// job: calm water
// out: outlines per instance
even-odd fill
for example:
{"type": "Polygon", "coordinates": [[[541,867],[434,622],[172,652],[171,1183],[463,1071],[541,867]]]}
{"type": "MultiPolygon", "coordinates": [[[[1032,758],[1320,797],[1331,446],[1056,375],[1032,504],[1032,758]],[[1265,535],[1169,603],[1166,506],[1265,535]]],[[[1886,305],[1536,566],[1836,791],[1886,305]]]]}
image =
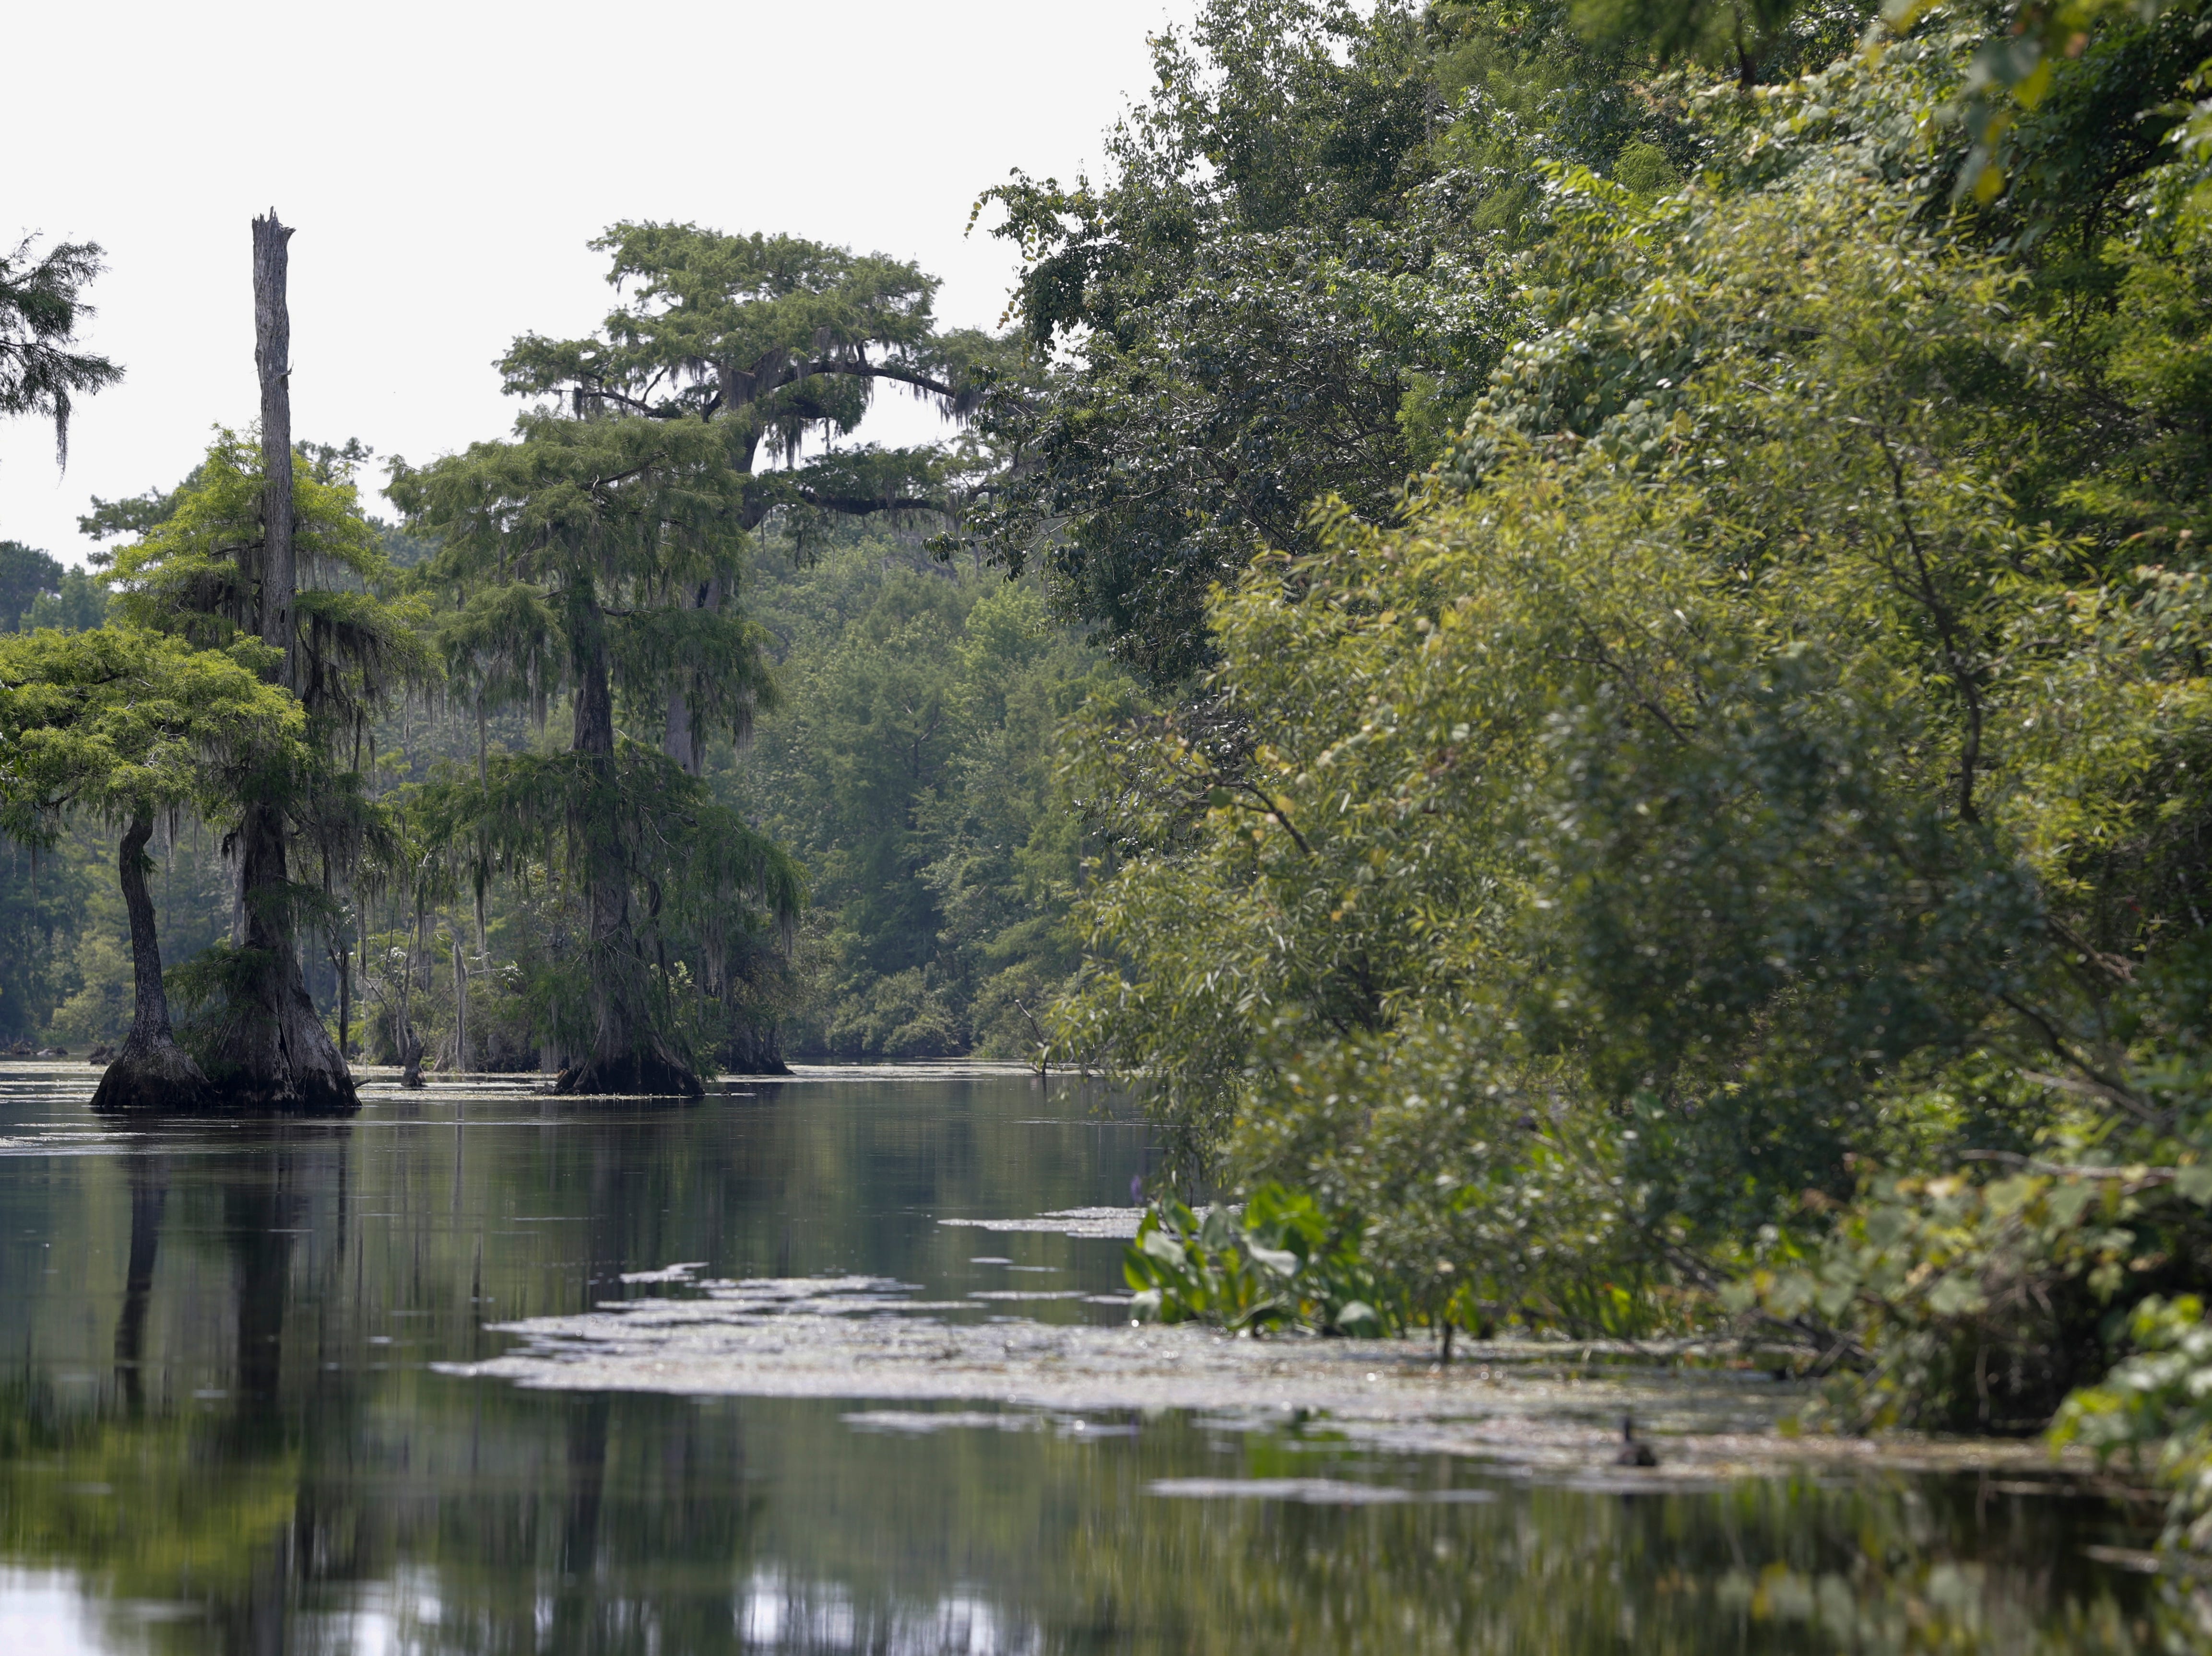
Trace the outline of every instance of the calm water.
{"type": "Polygon", "coordinates": [[[432,1368],[500,1356],[516,1342],[490,1325],[691,1288],[621,1279],[684,1262],[721,1277],[890,1277],[986,1317],[1117,1321],[1118,1241],[945,1227],[937,1221],[1127,1204],[1142,1131],[1096,1118],[1092,1096],[1007,1076],[810,1078],[673,1109],[568,1104],[495,1084],[403,1095],[378,1084],[361,1117],[339,1125],[197,1125],[137,1134],[95,1124],[82,1065],[0,1064],[0,1650],[963,1653],[2012,1651],[2148,1648],[2152,1601],[2141,1580],[2083,1551],[2142,1543],[2123,1513],[2011,1478],[1808,1471],[1627,1494],[1450,1455],[1389,1453],[1312,1422],[1185,1413],[1056,1416],[853,1401],[543,1391],[432,1368]],[[1259,1478],[1291,1498],[1205,1498],[1202,1492],[1259,1478]],[[920,1431],[931,1408],[966,1423],[920,1431]]]}

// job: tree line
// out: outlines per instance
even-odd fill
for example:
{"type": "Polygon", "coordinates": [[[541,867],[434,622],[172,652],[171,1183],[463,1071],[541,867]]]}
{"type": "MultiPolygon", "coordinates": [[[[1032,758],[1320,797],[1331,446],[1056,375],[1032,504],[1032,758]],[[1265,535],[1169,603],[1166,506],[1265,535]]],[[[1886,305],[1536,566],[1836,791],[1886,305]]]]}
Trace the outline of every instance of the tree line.
{"type": "Polygon", "coordinates": [[[1141,708],[1086,707],[1062,735],[1063,778],[1098,847],[1073,911],[1086,958],[1054,1018],[1060,1052],[1129,1076],[1168,1138],[1178,1170],[1129,1259],[1144,1309],[1255,1329],[1510,1334],[1742,1350],[1827,1382],[1820,1410],[1838,1423],[2041,1431],[2118,1453],[2158,1448],[2176,1491],[2171,1549],[2204,1546],[2212,1177],[2206,1110],[2206,795],[2208,186],[2198,8],[1380,8],[1221,5],[1158,49],[1158,90],[1117,130],[1109,178],[1073,188],[1019,178],[998,193],[1028,257],[1016,319],[1067,364],[1050,395],[1007,415],[1036,458],[989,507],[1035,556],[1147,685],[1141,708]]]}

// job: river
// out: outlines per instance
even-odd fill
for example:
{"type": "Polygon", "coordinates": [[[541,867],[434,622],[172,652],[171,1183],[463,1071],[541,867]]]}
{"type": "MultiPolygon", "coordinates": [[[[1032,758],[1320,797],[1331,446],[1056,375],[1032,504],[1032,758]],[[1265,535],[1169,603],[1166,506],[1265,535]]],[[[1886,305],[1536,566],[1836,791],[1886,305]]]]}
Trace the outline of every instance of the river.
{"type": "Polygon", "coordinates": [[[690,1106],[550,1099],[528,1078],[477,1077],[408,1095],[377,1074],[346,1123],[198,1122],[130,1131],[91,1118],[87,1065],[0,1062],[0,1651],[647,1653],[1328,1653],[2117,1652],[2153,1648],[2154,1594],[2135,1568],[2155,1514],[2025,1447],[1832,1444],[1784,1434],[1803,1394],[1753,1370],[1676,1372],[1570,1347],[1478,1350],[1445,1370],[1422,1344],[1220,1340],[1200,1330],[1131,1328],[1119,1263],[1146,1132],[1083,1084],[956,1065],[806,1071],[787,1082],[738,1081],[690,1106]],[[1632,1410],[1660,1456],[1653,1472],[1613,1465],[1620,1416],[1632,1410]]]}

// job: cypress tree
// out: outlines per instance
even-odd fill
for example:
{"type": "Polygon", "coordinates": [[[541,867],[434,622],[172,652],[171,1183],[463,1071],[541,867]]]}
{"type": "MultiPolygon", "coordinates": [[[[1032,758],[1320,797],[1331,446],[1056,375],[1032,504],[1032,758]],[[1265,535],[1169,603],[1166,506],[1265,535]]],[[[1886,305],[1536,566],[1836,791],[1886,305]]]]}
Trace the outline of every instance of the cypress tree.
{"type": "Polygon", "coordinates": [[[74,634],[46,629],[0,641],[0,735],[11,757],[0,779],[0,828],[25,844],[51,844],[70,815],[92,815],[121,828],[117,865],[130,928],[135,989],[134,1023],[121,1052],[108,1067],[93,1101],[95,1110],[192,1111],[227,1102],[173,1037],[144,852],[158,816],[187,808],[217,820],[230,814],[240,790],[256,774],[293,761],[304,723],[298,703],[258,676],[259,652],[248,642],[237,658],[132,628],[104,628],[74,634]]]}
{"type": "MultiPolygon", "coordinates": [[[[878,385],[899,385],[956,418],[974,414],[989,382],[1012,366],[1005,346],[974,331],[939,333],[931,313],[938,282],[912,264],[785,235],[733,235],[689,224],[621,221],[591,245],[612,255],[608,281],[628,295],[594,338],[557,342],[533,333],[519,337],[499,365],[510,393],[552,397],[579,418],[620,416],[712,422],[723,435],[732,467],[744,481],[733,512],[738,527],[750,532],[780,506],[839,514],[947,513],[953,506],[942,458],[932,449],[831,454],[800,469],[757,472],[761,452],[792,462],[809,434],[848,434],[859,425],[878,385]]],[[[662,747],[695,775],[703,761],[705,731],[728,721],[729,710],[713,704],[713,672],[676,663],[665,687],[662,747]]],[[[684,596],[690,607],[712,613],[732,596],[720,578],[708,578],[684,596]]]]}
{"type": "Polygon", "coordinates": [[[702,785],[674,759],[621,734],[625,713],[652,728],[676,688],[734,737],[769,692],[757,629],[732,604],[699,604],[702,588],[734,595],[741,570],[745,475],[733,464],[724,430],[712,422],[592,412],[580,419],[539,410],[521,418],[514,441],[483,443],[418,470],[395,462],[391,494],[440,545],[422,578],[457,601],[441,632],[449,658],[469,661],[487,698],[511,701],[564,688],[572,699],[571,744],[565,754],[501,755],[484,763],[483,781],[452,780],[441,793],[443,841],[479,858],[479,877],[495,863],[519,868],[539,855],[560,864],[580,895],[586,919],[582,980],[590,1004],[590,1049],[561,1072],[561,1092],[696,1095],[702,1090],[693,1061],[665,1012],[667,967],[646,938],[678,885],[686,905],[763,901],[787,923],[797,905],[797,879],[786,858],[733,813],[711,804],[702,785]]]}
{"type": "Polygon", "coordinates": [[[295,749],[243,775],[235,793],[236,906],[229,944],[189,968],[201,1008],[190,1035],[223,1107],[285,1113],[336,1113],[358,1107],[350,1074],[319,1019],[307,991],[296,940],[302,921],[327,906],[326,891],[383,833],[358,778],[344,763],[384,700],[400,682],[427,678],[433,670],[418,610],[377,596],[392,575],[344,470],[359,451],[326,453],[316,461],[287,447],[290,504],[277,515],[291,530],[289,621],[271,625],[267,589],[278,561],[267,551],[270,499],[264,443],[222,432],[190,481],[137,540],[118,549],[112,571],[120,618],[213,649],[251,646],[276,690],[291,692],[305,715],[305,738],[295,749]]]}
{"type": "Polygon", "coordinates": [[[623,222],[592,244],[612,255],[610,281],[629,296],[591,339],[518,338],[500,365],[509,392],[545,399],[520,421],[514,442],[481,444],[418,471],[395,462],[392,495],[442,548],[423,575],[455,602],[440,636],[454,676],[480,699],[513,701],[564,687],[574,698],[569,753],[481,767],[477,789],[452,785],[453,831],[472,837],[480,860],[557,844],[587,910],[585,981],[591,1004],[592,1046],[556,1083],[562,1091],[696,1094],[701,1083],[653,993],[667,968],[644,943],[667,901],[691,913],[751,898],[787,925],[797,906],[798,878],[788,860],[734,815],[709,804],[695,779],[715,733],[742,742],[769,691],[755,629],[734,604],[750,534],[778,507],[841,513],[938,511],[949,502],[934,451],[827,456],[810,467],[758,473],[762,449],[793,461],[809,432],[852,432],[879,381],[901,385],[957,417],[973,412],[998,347],[980,334],[938,334],[930,312],[937,282],[910,264],[785,236],[732,236],[690,225],[623,222]],[[687,847],[675,891],[655,876],[676,846],[687,847]]]}

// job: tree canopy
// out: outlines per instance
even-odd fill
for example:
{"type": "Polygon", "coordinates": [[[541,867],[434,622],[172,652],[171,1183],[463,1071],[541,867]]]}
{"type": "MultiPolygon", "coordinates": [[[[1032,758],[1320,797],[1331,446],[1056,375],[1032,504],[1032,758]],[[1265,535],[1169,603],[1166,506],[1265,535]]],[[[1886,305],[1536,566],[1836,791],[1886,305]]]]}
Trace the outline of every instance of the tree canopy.
{"type": "MultiPolygon", "coordinates": [[[[559,397],[573,414],[614,412],[664,420],[689,417],[720,421],[736,470],[750,476],[762,445],[788,463],[809,434],[850,434],[858,426],[881,382],[900,385],[955,418],[970,415],[1006,352],[975,331],[939,332],[932,312],[938,282],[910,263],[785,235],[732,234],[690,224],[622,221],[591,244],[611,256],[607,281],[626,294],[594,337],[560,342],[532,333],[519,337],[498,366],[511,395],[559,397]]],[[[856,513],[928,502],[936,457],[917,451],[879,457],[872,488],[854,490],[850,464],[830,459],[818,472],[755,478],[741,506],[747,529],[779,504],[800,503],[856,513]]]]}
{"type": "Polygon", "coordinates": [[[1485,7],[1358,9],[1328,0],[1210,0],[1188,33],[1170,29],[1153,41],[1155,87],[1107,138],[1107,175],[1068,185],[1018,174],[983,197],[1024,262],[1012,310],[1030,349],[1062,363],[1042,391],[990,404],[992,430],[1018,462],[970,525],[972,538],[1018,570],[1033,555],[1045,561],[1064,613],[1101,628],[1115,652],[1161,687],[1182,682],[1206,663],[1206,595],[1265,545],[1306,552],[1317,544],[1304,514],[1328,494],[1373,524],[1394,520],[1408,478],[1426,466],[1527,321],[1509,258],[1545,230],[1538,164],[1554,157],[1608,171],[1632,149],[1669,172],[1693,154],[1680,112],[1621,82],[1620,55],[1593,52],[1544,7],[1511,21],[1485,7]]]}

